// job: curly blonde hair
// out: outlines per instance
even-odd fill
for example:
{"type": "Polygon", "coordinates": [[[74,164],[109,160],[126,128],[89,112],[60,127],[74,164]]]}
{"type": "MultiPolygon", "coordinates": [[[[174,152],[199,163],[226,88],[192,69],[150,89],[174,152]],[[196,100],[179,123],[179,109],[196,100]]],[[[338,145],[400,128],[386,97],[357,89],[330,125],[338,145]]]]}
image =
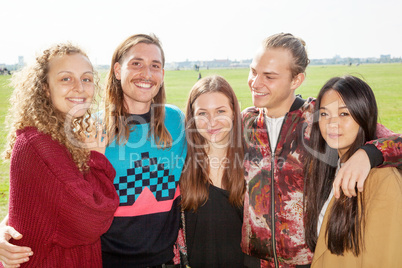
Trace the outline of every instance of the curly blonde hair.
{"type": "MultiPolygon", "coordinates": [[[[49,62],[55,57],[67,55],[78,54],[88,57],[80,48],[69,43],[60,43],[52,46],[44,51],[41,55],[37,57],[34,63],[13,75],[11,84],[14,88],[10,101],[11,105],[7,118],[7,127],[9,130],[6,147],[2,157],[9,160],[16,140],[16,131],[30,126],[36,128],[41,132],[50,135],[52,139],[57,141],[66,147],[71,154],[74,162],[80,171],[85,171],[89,169],[88,162],[90,153],[89,149],[82,146],[77,146],[77,143],[72,141],[84,142],[85,136],[91,132],[92,128],[90,128],[91,111],[89,108],[83,116],[67,120],[67,116],[56,109],[53,105],[47,93],[48,83],[49,62]],[[72,133],[65,133],[69,129],[72,133]],[[66,127],[65,124],[71,124],[66,127]]],[[[95,77],[94,81],[96,90],[99,88],[99,79],[94,70],[95,77]]]]}

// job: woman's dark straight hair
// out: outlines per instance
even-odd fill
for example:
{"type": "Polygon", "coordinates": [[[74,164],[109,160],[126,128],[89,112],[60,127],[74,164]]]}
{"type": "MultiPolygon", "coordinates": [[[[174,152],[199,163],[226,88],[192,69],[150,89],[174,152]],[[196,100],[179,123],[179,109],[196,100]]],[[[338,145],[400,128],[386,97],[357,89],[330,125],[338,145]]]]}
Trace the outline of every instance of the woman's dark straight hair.
{"type": "MultiPolygon", "coordinates": [[[[350,114],[359,126],[357,137],[349,149],[343,156],[341,162],[345,161],[357,150],[368,141],[375,139],[378,113],[375,97],[373,92],[369,85],[362,80],[356,77],[350,75],[342,77],[335,77],[329,80],[321,89],[316,100],[314,116],[310,140],[314,152],[320,153],[321,157],[310,154],[307,159],[305,168],[306,172],[305,195],[305,224],[306,242],[310,249],[314,252],[318,238],[317,227],[319,214],[330,193],[336,170],[336,160],[338,156],[337,150],[329,148],[320,132],[319,125],[319,112],[322,98],[328,91],[333,90],[337,92],[340,96],[349,110],[350,114]]],[[[364,216],[363,194],[359,193],[356,197],[349,198],[341,192],[341,197],[335,201],[329,215],[328,225],[322,227],[325,232],[329,250],[334,254],[341,255],[346,251],[352,251],[355,256],[359,255],[363,246],[364,216]]]]}

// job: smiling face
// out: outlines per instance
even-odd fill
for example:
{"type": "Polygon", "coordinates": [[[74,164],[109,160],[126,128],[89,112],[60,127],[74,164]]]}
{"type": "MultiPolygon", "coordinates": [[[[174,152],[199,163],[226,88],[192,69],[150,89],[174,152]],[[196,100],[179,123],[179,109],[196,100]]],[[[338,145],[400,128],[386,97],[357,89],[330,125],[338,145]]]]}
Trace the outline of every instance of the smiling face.
{"type": "Polygon", "coordinates": [[[206,93],[201,95],[194,101],[193,106],[195,122],[196,127],[201,136],[206,139],[210,146],[217,145],[227,145],[233,125],[234,114],[228,98],[223,93],[212,92],[214,93],[206,93]]]}
{"type": "Polygon", "coordinates": [[[76,54],[57,56],[49,61],[49,70],[47,76],[48,87],[46,89],[53,105],[57,110],[65,114],[70,112],[73,117],[79,117],[84,115],[92,101],[95,89],[93,69],[91,64],[87,57],[81,54],[76,53],[76,54]]]}
{"type": "Polygon", "coordinates": [[[340,157],[342,157],[348,150],[356,139],[359,129],[358,123],[354,120],[340,95],[335,90],[328,90],[323,96],[320,105],[319,127],[322,136],[329,146],[334,149],[337,149],[340,157]]]}
{"type": "Polygon", "coordinates": [[[272,117],[280,117],[285,115],[289,110],[295,98],[294,90],[303,82],[304,74],[298,74],[296,77],[292,78],[291,66],[293,59],[292,54],[288,50],[281,48],[268,48],[270,49],[261,48],[254,58],[251,65],[248,80],[248,84],[252,94],[253,105],[260,108],[267,108],[268,115],[272,117]]]}
{"type": "Polygon", "coordinates": [[[124,100],[127,106],[128,112],[134,114],[143,114],[148,112],[153,98],[158,94],[164,79],[164,72],[161,51],[158,46],[153,44],[139,43],[130,48],[126,53],[120,62],[116,62],[114,66],[114,71],[117,79],[121,81],[121,85],[123,90],[124,100]]]}

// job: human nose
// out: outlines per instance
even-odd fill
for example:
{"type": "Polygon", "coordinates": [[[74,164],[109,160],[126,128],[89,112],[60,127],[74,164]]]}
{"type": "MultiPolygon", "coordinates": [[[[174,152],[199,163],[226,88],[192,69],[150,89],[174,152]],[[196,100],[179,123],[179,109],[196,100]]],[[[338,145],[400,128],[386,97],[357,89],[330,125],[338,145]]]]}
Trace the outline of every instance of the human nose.
{"type": "Polygon", "coordinates": [[[259,75],[254,75],[256,76],[252,76],[250,79],[251,81],[250,85],[251,83],[251,87],[256,89],[261,88],[261,80],[259,75]]]}
{"type": "Polygon", "coordinates": [[[74,86],[73,90],[80,93],[84,91],[84,87],[83,82],[78,79],[77,81],[76,79],[76,81],[73,86],[74,86]]]}
{"type": "Polygon", "coordinates": [[[210,116],[209,121],[210,126],[212,127],[216,125],[217,121],[216,116],[210,116]]]}
{"type": "Polygon", "coordinates": [[[152,75],[151,76],[151,71],[149,66],[144,66],[141,71],[141,73],[142,77],[143,77],[148,80],[149,79],[150,79],[152,75]]]}
{"type": "Polygon", "coordinates": [[[338,128],[339,118],[338,116],[331,116],[329,119],[328,126],[331,128],[338,128]]]}

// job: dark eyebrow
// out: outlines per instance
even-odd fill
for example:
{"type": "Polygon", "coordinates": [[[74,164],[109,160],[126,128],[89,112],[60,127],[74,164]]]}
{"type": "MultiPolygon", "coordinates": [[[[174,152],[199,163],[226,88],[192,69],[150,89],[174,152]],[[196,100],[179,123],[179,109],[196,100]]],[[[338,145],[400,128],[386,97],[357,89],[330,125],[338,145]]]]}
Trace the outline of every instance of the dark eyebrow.
{"type": "Polygon", "coordinates": [[[138,57],[134,57],[130,59],[130,62],[134,60],[137,61],[143,61],[143,58],[138,57]]]}
{"type": "MultiPolygon", "coordinates": [[[[342,107],[338,107],[338,109],[348,109],[347,106],[340,106],[342,107]]],[[[327,109],[325,106],[323,107],[318,108],[320,109],[327,109]]]]}
{"type": "Polygon", "coordinates": [[[280,75],[278,73],[274,72],[265,72],[262,74],[267,75],[280,75]]]}
{"type": "MultiPolygon", "coordinates": [[[[223,106],[218,106],[220,107],[216,107],[215,110],[225,108],[225,109],[229,107],[223,106]]],[[[200,110],[206,110],[208,109],[202,108],[197,109],[200,110]]]]}
{"type": "MultiPolygon", "coordinates": [[[[278,73],[274,72],[263,72],[263,75],[280,75],[278,73]]],[[[253,69],[251,70],[256,71],[254,67],[253,68],[252,64],[250,64],[250,69],[253,69]]]]}
{"type": "MultiPolygon", "coordinates": [[[[58,74],[64,73],[73,74],[73,72],[67,71],[60,71],[58,74]]],[[[92,75],[95,73],[92,71],[88,71],[83,73],[84,74],[88,74],[88,73],[92,75]]]]}
{"type": "MultiPolygon", "coordinates": [[[[144,59],[139,57],[135,57],[131,59],[130,62],[134,60],[140,61],[144,61],[144,59]]],[[[162,65],[162,62],[158,60],[152,60],[153,63],[157,63],[162,65]]]]}
{"type": "Polygon", "coordinates": [[[68,73],[71,74],[73,73],[69,71],[65,71],[63,70],[59,72],[57,73],[59,74],[64,73],[68,73]]]}

